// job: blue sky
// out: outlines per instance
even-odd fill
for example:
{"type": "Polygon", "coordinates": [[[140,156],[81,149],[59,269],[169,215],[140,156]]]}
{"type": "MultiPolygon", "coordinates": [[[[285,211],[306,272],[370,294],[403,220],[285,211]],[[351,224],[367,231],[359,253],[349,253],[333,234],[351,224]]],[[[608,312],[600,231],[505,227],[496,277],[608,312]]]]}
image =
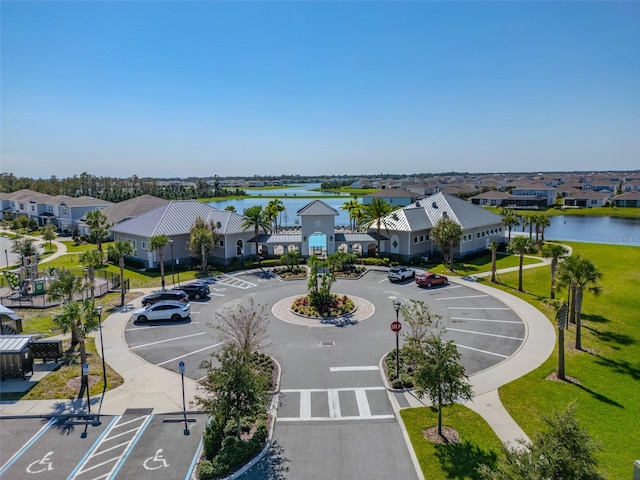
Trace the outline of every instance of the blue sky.
{"type": "Polygon", "coordinates": [[[99,176],[153,176],[157,177],[348,174],[587,170],[627,170],[640,168],[640,2],[217,2],[124,2],[0,2],[1,37],[0,171],[31,177],[67,177],[84,171],[99,176]]]}

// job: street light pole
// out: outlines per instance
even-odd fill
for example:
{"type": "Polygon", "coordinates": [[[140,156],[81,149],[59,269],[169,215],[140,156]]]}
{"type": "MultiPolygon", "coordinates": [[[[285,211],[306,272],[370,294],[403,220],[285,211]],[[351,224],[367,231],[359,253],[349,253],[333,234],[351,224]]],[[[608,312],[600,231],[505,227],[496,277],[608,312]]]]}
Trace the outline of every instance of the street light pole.
{"type": "Polygon", "coordinates": [[[184,430],[184,435],[189,435],[190,433],[188,427],[188,423],[186,415],[185,389],[184,385],[184,381],[185,365],[184,361],[179,361],[179,370],[181,375],[182,387],[183,410],[184,422],[185,427],[184,430]]]}
{"type": "MultiPolygon", "coordinates": [[[[399,376],[399,329],[396,329],[395,334],[396,332],[396,377],[398,380],[399,376]]],[[[399,320],[399,311],[401,306],[401,302],[397,301],[392,302],[396,313],[396,322],[400,321],[399,320]]]]}
{"type": "Polygon", "coordinates": [[[172,239],[169,240],[171,252],[172,268],[172,283],[174,287],[175,285],[175,278],[174,280],[175,266],[174,256],[173,243],[174,243],[172,239]]]}
{"type": "Polygon", "coordinates": [[[98,306],[94,309],[98,315],[99,323],[99,327],[101,350],[102,363],[103,379],[103,388],[102,397],[99,410],[98,411],[98,417],[93,426],[100,425],[100,418],[102,402],[103,401],[107,386],[106,367],[104,352],[104,343],[102,329],[102,324],[101,319],[103,306],[98,306]]]}
{"type": "Polygon", "coordinates": [[[8,256],[8,252],[6,248],[4,251],[5,255],[6,265],[7,269],[9,267],[8,256]]]}

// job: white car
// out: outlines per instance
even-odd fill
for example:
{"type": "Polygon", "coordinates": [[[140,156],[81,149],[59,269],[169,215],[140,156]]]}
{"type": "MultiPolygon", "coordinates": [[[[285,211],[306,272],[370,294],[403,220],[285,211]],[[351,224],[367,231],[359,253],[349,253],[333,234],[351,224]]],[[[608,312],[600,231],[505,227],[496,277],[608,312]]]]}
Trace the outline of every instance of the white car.
{"type": "Polygon", "coordinates": [[[394,281],[401,281],[409,278],[413,278],[415,276],[415,272],[412,268],[404,266],[396,266],[389,269],[388,276],[389,281],[393,282],[394,281]]]}
{"type": "Polygon", "coordinates": [[[154,304],[146,306],[137,310],[133,314],[133,321],[142,322],[158,320],[164,320],[179,321],[190,316],[190,304],[177,301],[161,301],[154,304]]]}

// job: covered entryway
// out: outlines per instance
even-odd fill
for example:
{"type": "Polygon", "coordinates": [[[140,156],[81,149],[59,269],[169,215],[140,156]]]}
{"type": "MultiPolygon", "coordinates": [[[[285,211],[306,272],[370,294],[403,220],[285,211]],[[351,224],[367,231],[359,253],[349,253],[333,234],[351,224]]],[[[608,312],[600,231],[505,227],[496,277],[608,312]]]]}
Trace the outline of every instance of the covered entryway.
{"type": "Polygon", "coordinates": [[[317,232],[309,236],[309,256],[314,255],[320,258],[326,258],[327,254],[327,238],[325,234],[317,232]]]}

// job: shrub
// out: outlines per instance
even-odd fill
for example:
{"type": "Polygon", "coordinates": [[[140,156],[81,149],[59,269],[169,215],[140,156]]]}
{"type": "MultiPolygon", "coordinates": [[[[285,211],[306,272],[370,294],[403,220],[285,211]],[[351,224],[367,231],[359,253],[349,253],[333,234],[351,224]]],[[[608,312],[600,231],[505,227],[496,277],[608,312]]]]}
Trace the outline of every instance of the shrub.
{"type": "Polygon", "coordinates": [[[392,380],[391,384],[392,388],[397,389],[401,389],[403,388],[403,384],[402,379],[398,378],[392,380]]]}

